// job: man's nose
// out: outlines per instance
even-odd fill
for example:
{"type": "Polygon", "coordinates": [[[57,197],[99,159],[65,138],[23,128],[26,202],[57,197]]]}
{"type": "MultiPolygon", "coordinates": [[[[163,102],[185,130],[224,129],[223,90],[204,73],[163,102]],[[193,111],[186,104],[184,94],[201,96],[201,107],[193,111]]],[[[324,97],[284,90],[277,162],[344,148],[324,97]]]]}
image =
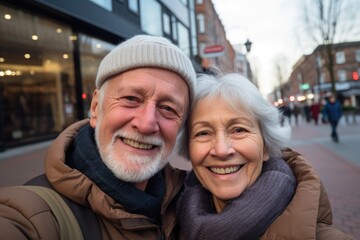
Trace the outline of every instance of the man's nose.
{"type": "Polygon", "coordinates": [[[157,109],[155,104],[151,104],[149,103],[144,105],[142,109],[138,111],[137,115],[133,121],[132,122],[133,127],[137,128],[140,134],[141,133],[145,135],[150,135],[156,133],[159,129],[157,118],[157,109]]]}

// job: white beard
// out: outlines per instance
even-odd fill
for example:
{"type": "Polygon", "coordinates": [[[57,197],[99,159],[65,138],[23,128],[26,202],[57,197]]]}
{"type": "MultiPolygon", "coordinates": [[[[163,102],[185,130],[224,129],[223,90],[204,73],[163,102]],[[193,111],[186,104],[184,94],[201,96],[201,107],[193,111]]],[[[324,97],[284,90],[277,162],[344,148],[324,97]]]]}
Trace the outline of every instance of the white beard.
{"type": "Polygon", "coordinates": [[[99,131],[97,127],[95,130],[95,138],[102,160],[106,166],[110,169],[115,176],[120,179],[127,182],[141,182],[149,179],[158,172],[166,165],[168,161],[167,159],[170,153],[165,150],[165,144],[162,138],[154,137],[144,136],[138,133],[133,133],[131,134],[121,130],[116,131],[113,135],[111,143],[104,148],[101,147],[99,139],[99,131]],[[122,137],[145,143],[156,145],[160,150],[155,157],[145,156],[141,156],[130,153],[122,153],[121,160],[116,156],[115,141],[121,141],[118,137],[122,137]]]}

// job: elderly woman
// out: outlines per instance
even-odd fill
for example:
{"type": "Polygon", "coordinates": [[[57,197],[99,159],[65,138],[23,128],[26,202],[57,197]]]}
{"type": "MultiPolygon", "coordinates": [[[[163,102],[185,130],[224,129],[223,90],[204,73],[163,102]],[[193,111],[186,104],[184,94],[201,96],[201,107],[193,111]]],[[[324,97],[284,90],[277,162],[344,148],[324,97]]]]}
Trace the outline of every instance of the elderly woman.
{"type": "Polygon", "coordinates": [[[181,228],[182,237],[186,239],[346,239],[352,239],[331,226],[332,222],[331,208],[325,192],[317,175],[300,154],[284,148],[290,137],[290,127],[280,127],[280,112],[263,98],[257,88],[247,79],[237,74],[229,74],[223,76],[203,75],[198,78],[197,92],[188,123],[188,133],[179,138],[179,154],[190,159],[194,170],[189,175],[183,193],[178,202],[177,212],[181,228]]]}

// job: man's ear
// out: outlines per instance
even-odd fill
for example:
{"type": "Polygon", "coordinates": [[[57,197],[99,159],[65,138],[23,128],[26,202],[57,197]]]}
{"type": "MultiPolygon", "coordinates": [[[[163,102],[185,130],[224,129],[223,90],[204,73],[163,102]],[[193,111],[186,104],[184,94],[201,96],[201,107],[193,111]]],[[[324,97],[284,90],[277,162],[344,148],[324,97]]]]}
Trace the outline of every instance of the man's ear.
{"type": "Polygon", "coordinates": [[[99,103],[99,91],[100,90],[96,89],[93,94],[93,97],[91,102],[90,111],[90,125],[94,128],[96,127],[97,119],[98,119],[99,103]]]}

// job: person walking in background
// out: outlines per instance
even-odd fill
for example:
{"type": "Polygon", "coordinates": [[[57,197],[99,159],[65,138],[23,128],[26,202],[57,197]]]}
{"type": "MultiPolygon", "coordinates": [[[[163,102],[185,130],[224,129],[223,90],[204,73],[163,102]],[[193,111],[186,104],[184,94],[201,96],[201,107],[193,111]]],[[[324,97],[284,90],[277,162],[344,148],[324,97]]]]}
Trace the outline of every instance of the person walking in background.
{"type": "Polygon", "coordinates": [[[197,89],[188,122],[188,131],[178,139],[178,154],[190,160],[193,168],[186,181],[184,189],[177,204],[177,214],[182,235],[180,239],[193,240],[224,239],[228,240],[249,239],[271,240],[276,239],[316,239],[323,240],[354,239],[332,225],[332,214],[329,200],[319,177],[302,155],[285,147],[290,138],[291,126],[281,127],[279,120],[280,112],[262,97],[255,85],[239,74],[220,75],[218,72],[216,76],[202,75],[198,78],[197,89]]]}
{"type": "Polygon", "coordinates": [[[290,126],[291,126],[291,112],[292,112],[290,107],[287,101],[283,101],[285,102],[279,107],[279,111],[280,111],[282,115],[281,116],[281,126],[284,126],[285,124],[286,119],[285,121],[286,118],[290,126]]]}
{"type": "Polygon", "coordinates": [[[327,119],[330,124],[331,128],[331,137],[335,143],[339,141],[339,137],[337,131],[337,127],[340,119],[342,115],[342,107],[340,102],[336,99],[335,95],[331,95],[329,98],[328,102],[325,105],[323,112],[326,116],[327,119]]]}
{"type": "Polygon", "coordinates": [[[305,117],[307,123],[309,123],[311,119],[311,114],[310,107],[306,102],[303,108],[304,113],[305,117]]]}
{"type": "Polygon", "coordinates": [[[315,125],[318,125],[318,120],[320,111],[320,107],[319,103],[318,103],[314,101],[310,107],[311,115],[314,121],[315,125]]]}
{"type": "MultiPolygon", "coordinates": [[[[195,90],[196,74],[191,61],[182,50],[165,38],[145,35],[137,35],[120,44],[104,57],[99,67],[95,83],[96,87],[91,103],[90,120],[86,119],[73,124],[63,131],[51,144],[45,157],[45,177],[55,191],[92,213],[96,218],[94,224],[86,225],[84,231],[89,233],[98,228],[101,236],[96,239],[175,239],[177,234],[175,204],[184,182],[185,172],[171,167],[167,160],[175,145],[177,137],[185,125],[195,90]]],[[[57,221],[56,212],[41,198],[33,192],[23,188],[14,186],[0,189],[0,232],[5,239],[62,239],[61,221],[57,221]]],[[[67,223],[74,225],[81,222],[75,220],[67,223]]],[[[78,239],[75,235],[65,239],[78,239]]],[[[57,206],[64,211],[65,207],[57,206]]]]}
{"type": "Polygon", "coordinates": [[[295,124],[298,125],[299,118],[298,120],[298,118],[301,111],[300,106],[299,108],[298,104],[294,104],[294,106],[292,112],[294,116],[295,120],[295,124]]]}

